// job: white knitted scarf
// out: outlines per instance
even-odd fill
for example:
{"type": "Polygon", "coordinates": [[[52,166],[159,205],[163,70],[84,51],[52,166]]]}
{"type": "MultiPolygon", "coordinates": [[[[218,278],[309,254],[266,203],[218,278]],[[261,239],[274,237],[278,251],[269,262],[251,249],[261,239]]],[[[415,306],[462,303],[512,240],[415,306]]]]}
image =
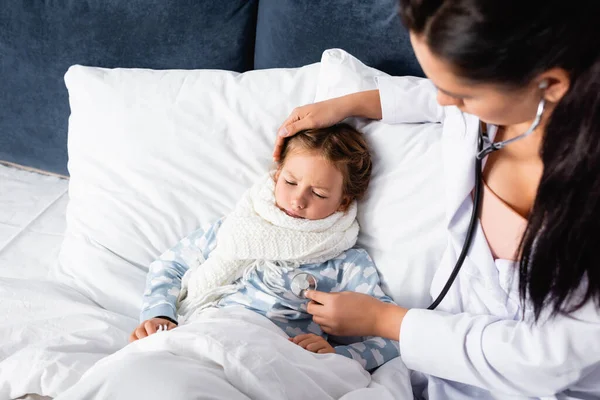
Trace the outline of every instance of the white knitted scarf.
{"type": "Polygon", "coordinates": [[[245,193],[231,214],[226,217],[217,234],[216,246],[204,263],[187,271],[182,279],[182,288],[178,300],[178,313],[185,319],[190,317],[193,312],[216,304],[223,296],[236,292],[254,270],[263,271],[263,280],[276,292],[284,291],[282,273],[290,271],[303,264],[321,263],[334,258],[353,246],[356,242],[359,229],[356,219],[357,205],[354,201],[346,212],[337,212],[321,220],[313,220],[294,218],[288,215],[276,206],[274,193],[275,183],[271,176],[267,175],[245,193]]]}

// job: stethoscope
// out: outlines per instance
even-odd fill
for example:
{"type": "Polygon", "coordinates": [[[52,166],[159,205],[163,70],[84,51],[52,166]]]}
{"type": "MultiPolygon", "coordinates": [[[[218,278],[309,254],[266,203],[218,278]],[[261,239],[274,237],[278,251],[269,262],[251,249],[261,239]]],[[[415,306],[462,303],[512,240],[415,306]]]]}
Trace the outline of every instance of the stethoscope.
{"type": "MultiPolygon", "coordinates": [[[[434,310],[441,302],[445,297],[457,276],[463,264],[467,254],[471,246],[473,236],[476,229],[476,225],[481,205],[482,179],[482,160],[491,153],[501,149],[509,144],[529,136],[539,126],[545,107],[545,101],[542,97],[538,105],[535,119],[527,130],[522,134],[510,139],[499,142],[492,142],[487,135],[486,125],[480,120],[478,136],[478,143],[475,164],[475,186],[473,198],[473,210],[471,215],[467,233],[464,244],[454,268],[442,290],[438,296],[427,309],[434,310]]],[[[547,82],[543,81],[538,88],[544,90],[547,86],[547,82]]]]}
{"type": "Polygon", "coordinates": [[[306,272],[299,272],[292,277],[290,285],[292,293],[297,297],[301,299],[306,299],[306,290],[316,290],[318,286],[317,279],[313,274],[306,272]]]}
{"type": "MultiPolygon", "coordinates": [[[[441,302],[445,297],[457,276],[463,264],[467,254],[471,246],[481,205],[482,179],[482,160],[487,156],[493,152],[502,149],[507,145],[531,135],[539,125],[545,108],[545,100],[542,98],[538,106],[535,119],[527,130],[519,136],[500,142],[492,142],[487,135],[486,125],[481,121],[479,125],[477,151],[475,163],[475,186],[473,198],[473,208],[464,244],[453,270],[439,295],[427,309],[434,310],[441,302]]],[[[305,294],[307,290],[317,290],[317,280],[315,276],[307,272],[299,272],[292,277],[291,284],[291,289],[292,293],[301,299],[306,299],[305,294]]],[[[544,81],[539,85],[540,89],[545,89],[548,83],[544,81]]]]}

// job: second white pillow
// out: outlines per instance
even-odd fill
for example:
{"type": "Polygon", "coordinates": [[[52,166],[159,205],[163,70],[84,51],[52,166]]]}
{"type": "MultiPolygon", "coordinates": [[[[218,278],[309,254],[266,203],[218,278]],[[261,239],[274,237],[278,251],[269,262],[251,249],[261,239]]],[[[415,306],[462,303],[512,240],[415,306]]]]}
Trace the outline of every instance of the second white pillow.
{"type": "MultiPolygon", "coordinates": [[[[407,307],[427,307],[431,301],[429,290],[434,273],[438,267],[447,242],[444,218],[445,212],[442,153],[442,125],[438,123],[404,124],[390,125],[377,121],[353,119],[348,121],[363,131],[372,149],[374,166],[372,180],[366,197],[359,206],[359,219],[361,230],[358,244],[366,249],[372,256],[380,272],[384,288],[398,304],[407,307]]],[[[331,49],[323,53],[315,102],[360,91],[377,89],[376,77],[387,77],[387,74],[367,66],[343,50],[331,49]]]]}

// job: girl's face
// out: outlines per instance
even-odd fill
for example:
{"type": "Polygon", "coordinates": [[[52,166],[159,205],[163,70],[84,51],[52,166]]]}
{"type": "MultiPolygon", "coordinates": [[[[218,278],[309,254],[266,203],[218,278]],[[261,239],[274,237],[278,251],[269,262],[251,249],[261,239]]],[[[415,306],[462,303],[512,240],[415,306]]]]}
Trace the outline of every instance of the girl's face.
{"type": "Polygon", "coordinates": [[[348,202],[343,195],[343,175],[334,165],[315,152],[298,150],[289,152],[285,160],[276,173],[275,197],[277,206],[291,217],[315,220],[326,218],[337,211],[341,211],[348,202]]]}
{"type": "Polygon", "coordinates": [[[438,89],[437,101],[441,106],[456,106],[462,111],[479,117],[482,121],[499,126],[507,126],[530,122],[534,118],[542,94],[538,86],[540,82],[532,82],[531,86],[512,90],[491,84],[472,83],[454,73],[450,64],[431,53],[423,37],[411,33],[411,42],[418,60],[427,77],[435,84],[438,89]]]}

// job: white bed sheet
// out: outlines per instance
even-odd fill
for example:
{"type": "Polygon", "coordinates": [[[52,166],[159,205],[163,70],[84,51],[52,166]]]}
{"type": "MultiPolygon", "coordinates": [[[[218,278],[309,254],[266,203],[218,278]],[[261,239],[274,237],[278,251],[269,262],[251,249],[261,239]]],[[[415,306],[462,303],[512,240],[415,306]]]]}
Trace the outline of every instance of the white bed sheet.
{"type": "Polygon", "coordinates": [[[110,315],[71,288],[49,281],[47,277],[50,266],[57,261],[66,226],[65,213],[68,200],[68,180],[0,165],[0,400],[19,398],[31,400],[46,399],[73,384],[89,366],[109,352],[118,349],[125,342],[121,338],[127,329],[117,329],[124,324],[132,324],[128,318],[110,315]],[[101,334],[103,330],[111,331],[109,335],[101,334]]]}
{"type": "MultiPolygon", "coordinates": [[[[128,336],[137,321],[128,316],[104,310],[72,288],[47,279],[48,269],[56,261],[65,229],[65,211],[68,200],[68,181],[0,165],[0,400],[9,399],[39,400],[52,398],[72,385],[96,362],[126,345],[128,336]]],[[[405,392],[406,381],[400,378],[403,368],[399,359],[378,369],[370,386],[372,390],[355,392],[347,398],[359,399],[405,392]]]]}
{"type": "MultiPolygon", "coordinates": [[[[0,278],[45,279],[48,271],[49,264],[56,260],[65,229],[65,208],[68,200],[67,196],[68,180],[31,172],[0,164],[0,278]],[[31,250],[32,245],[36,245],[36,251],[31,250]]],[[[19,399],[28,400],[50,399],[49,397],[32,394],[27,394],[19,399]]],[[[3,313],[2,320],[8,316],[3,313]]],[[[6,307],[0,308],[4,312],[6,307]]]]}
{"type": "Polygon", "coordinates": [[[0,277],[28,279],[45,279],[51,262],[56,261],[65,230],[65,211],[68,200],[67,192],[68,188],[68,180],[0,165],[0,277]]]}

